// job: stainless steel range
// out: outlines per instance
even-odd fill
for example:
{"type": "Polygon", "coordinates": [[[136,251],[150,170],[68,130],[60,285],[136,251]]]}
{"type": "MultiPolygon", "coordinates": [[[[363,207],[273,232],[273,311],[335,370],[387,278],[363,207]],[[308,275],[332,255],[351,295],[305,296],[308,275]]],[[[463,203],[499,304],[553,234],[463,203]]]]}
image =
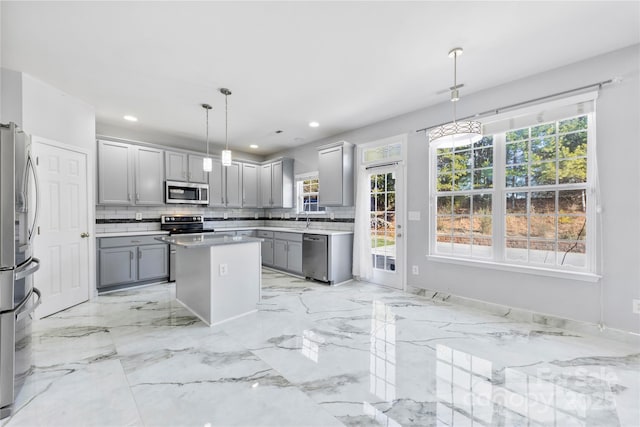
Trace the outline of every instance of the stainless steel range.
{"type": "Polygon", "coordinates": [[[29,371],[31,363],[30,345],[31,339],[31,314],[40,303],[40,293],[33,285],[33,274],[39,269],[40,261],[32,255],[32,240],[37,224],[37,175],[30,152],[31,144],[30,137],[12,123],[7,125],[0,125],[0,418],[5,418],[11,414],[15,397],[29,371]],[[34,303],[34,295],[39,297],[34,303]]]}
{"type": "MultiPolygon", "coordinates": [[[[182,234],[201,233],[205,231],[209,232],[213,232],[213,229],[207,230],[204,229],[204,217],[201,215],[161,215],[161,230],[168,231],[171,235],[176,234],[182,234]]],[[[175,267],[176,249],[172,246],[170,249],[170,281],[175,281],[175,267]]]]}

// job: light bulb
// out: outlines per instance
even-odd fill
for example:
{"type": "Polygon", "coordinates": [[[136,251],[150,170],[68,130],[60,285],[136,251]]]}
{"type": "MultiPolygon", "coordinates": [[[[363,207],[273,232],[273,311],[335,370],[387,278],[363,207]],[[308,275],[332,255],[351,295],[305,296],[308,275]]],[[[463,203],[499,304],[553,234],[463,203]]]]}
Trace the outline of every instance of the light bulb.
{"type": "Polygon", "coordinates": [[[222,165],[225,166],[231,166],[232,160],[232,154],[231,150],[225,149],[226,150],[222,150],[221,157],[222,165]]]}
{"type": "Polygon", "coordinates": [[[206,158],[203,158],[203,171],[206,172],[211,172],[212,170],[212,159],[208,157],[204,157],[206,158]]]}

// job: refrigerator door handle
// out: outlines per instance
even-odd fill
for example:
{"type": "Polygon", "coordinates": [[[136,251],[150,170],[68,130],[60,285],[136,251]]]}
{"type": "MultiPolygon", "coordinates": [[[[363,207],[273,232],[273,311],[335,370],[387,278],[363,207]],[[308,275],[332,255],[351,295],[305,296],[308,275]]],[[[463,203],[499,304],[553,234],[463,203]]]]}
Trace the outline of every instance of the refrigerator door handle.
{"type": "Polygon", "coordinates": [[[34,273],[39,270],[40,266],[40,259],[33,257],[30,262],[25,265],[20,267],[21,268],[16,269],[14,274],[15,280],[20,280],[34,273]]]}
{"type": "Polygon", "coordinates": [[[16,317],[16,322],[19,322],[28,316],[35,311],[38,306],[42,303],[41,293],[38,289],[34,287],[28,298],[26,298],[20,306],[16,309],[16,313],[18,313],[16,317]],[[20,311],[24,305],[30,300],[34,293],[38,298],[35,304],[32,305],[28,310],[21,312],[20,311]]]}
{"type": "MultiPolygon", "coordinates": [[[[38,221],[39,211],[39,184],[38,179],[37,172],[33,163],[33,159],[29,153],[27,160],[27,168],[31,169],[34,178],[35,190],[35,209],[33,223],[30,228],[28,236],[30,241],[31,240],[36,226],[38,221]]],[[[25,186],[28,185],[28,180],[25,179],[25,186]]]]}

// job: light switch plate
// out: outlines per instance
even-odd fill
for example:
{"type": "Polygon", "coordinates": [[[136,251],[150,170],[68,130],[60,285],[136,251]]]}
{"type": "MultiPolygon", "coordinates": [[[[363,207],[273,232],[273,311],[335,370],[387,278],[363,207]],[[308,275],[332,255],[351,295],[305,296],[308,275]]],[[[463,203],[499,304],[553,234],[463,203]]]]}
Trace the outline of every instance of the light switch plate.
{"type": "Polygon", "coordinates": [[[142,220],[142,213],[138,212],[135,215],[135,220],[139,221],[142,220]]]}
{"type": "Polygon", "coordinates": [[[219,275],[222,276],[226,276],[228,273],[228,265],[226,264],[220,264],[219,267],[219,275]]]}

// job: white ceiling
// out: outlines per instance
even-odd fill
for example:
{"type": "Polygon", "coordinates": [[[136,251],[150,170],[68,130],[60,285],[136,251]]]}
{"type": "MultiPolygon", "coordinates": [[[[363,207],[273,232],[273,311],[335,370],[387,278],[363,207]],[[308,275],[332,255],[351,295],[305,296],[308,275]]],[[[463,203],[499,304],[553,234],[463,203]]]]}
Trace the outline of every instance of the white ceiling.
{"type": "Polygon", "coordinates": [[[640,42],[640,5],[639,1],[499,2],[416,1],[356,2],[91,2],[2,2],[2,67],[26,72],[94,106],[98,122],[110,126],[129,127],[172,135],[178,147],[181,139],[204,140],[204,102],[212,104],[211,142],[224,142],[224,97],[217,90],[226,86],[234,92],[229,98],[229,144],[233,150],[249,151],[250,143],[261,145],[256,154],[268,154],[448,100],[446,89],[452,84],[452,61],[446,56],[451,47],[462,46],[465,51],[458,65],[461,96],[640,42]],[[121,119],[126,113],[139,117],[139,122],[131,125],[121,119]],[[307,124],[316,119],[321,126],[312,130],[307,124]]]}

